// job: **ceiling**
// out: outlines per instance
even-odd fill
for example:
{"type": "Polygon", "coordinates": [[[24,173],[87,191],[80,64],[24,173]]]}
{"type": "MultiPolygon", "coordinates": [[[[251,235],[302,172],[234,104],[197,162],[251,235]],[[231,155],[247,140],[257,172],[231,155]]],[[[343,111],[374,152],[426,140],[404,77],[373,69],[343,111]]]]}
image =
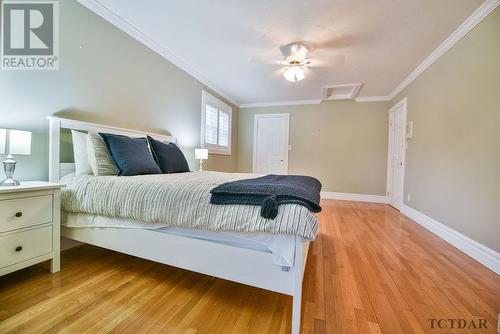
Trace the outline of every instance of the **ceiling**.
{"type": "Polygon", "coordinates": [[[234,101],[240,104],[317,99],[321,98],[323,85],[362,83],[358,97],[386,96],[482,4],[484,0],[255,0],[238,1],[222,0],[148,0],[142,1],[98,0],[100,4],[166,51],[186,68],[195,73],[234,101]],[[282,68],[279,64],[283,57],[280,47],[296,41],[304,41],[310,48],[311,68],[306,71],[306,79],[297,83],[288,82],[282,76],[282,68]]]}

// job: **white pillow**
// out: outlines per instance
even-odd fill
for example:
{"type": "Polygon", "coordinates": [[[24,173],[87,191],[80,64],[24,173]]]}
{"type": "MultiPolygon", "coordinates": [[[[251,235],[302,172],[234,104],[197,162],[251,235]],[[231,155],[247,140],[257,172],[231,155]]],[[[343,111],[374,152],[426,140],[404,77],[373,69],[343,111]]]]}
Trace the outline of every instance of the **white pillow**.
{"type": "Polygon", "coordinates": [[[88,155],[87,150],[87,139],[88,135],[84,133],[73,130],[71,130],[72,135],[73,149],[74,153],[75,169],[76,175],[80,175],[93,174],[91,167],[89,163],[88,155]]]}
{"type": "Polygon", "coordinates": [[[87,145],[88,159],[94,175],[98,176],[113,175],[118,175],[119,171],[114,163],[110,153],[104,141],[101,136],[97,133],[89,132],[87,138],[87,145]]]}

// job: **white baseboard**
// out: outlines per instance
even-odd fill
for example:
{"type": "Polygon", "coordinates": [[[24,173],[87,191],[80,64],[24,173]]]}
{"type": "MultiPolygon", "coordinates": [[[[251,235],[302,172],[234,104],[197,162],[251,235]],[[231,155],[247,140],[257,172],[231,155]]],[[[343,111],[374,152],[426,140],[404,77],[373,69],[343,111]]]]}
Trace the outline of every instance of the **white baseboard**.
{"type": "Polygon", "coordinates": [[[436,235],[449,243],[482,264],[496,273],[500,275],[500,253],[497,252],[481,244],[445,225],[414,209],[408,206],[403,204],[401,212],[413,220],[417,223],[436,235]]]}
{"type": "Polygon", "coordinates": [[[321,191],[321,198],[327,199],[331,199],[351,201],[367,202],[374,203],[387,203],[387,196],[381,195],[358,194],[352,193],[345,193],[333,192],[321,191]]]}

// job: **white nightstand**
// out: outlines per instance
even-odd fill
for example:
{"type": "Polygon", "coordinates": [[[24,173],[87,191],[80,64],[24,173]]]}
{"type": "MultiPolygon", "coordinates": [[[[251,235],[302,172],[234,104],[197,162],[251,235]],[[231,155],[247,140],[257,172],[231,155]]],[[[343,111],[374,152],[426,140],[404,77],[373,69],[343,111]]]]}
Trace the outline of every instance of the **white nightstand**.
{"type": "Polygon", "coordinates": [[[33,181],[34,182],[21,182],[21,186],[13,187],[0,187],[0,276],[47,260],[51,260],[51,272],[56,272],[60,270],[60,189],[62,185],[53,183],[33,181]]]}

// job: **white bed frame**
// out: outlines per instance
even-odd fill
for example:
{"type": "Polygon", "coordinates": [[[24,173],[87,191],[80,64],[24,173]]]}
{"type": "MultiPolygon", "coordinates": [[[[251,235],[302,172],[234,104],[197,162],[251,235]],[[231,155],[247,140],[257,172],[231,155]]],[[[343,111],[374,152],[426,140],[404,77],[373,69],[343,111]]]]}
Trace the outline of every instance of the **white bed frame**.
{"type": "MultiPolygon", "coordinates": [[[[85,228],[69,228],[62,226],[61,235],[67,238],[181,268],[289,295],[293,296],[292,321],[292,334],[300,333],[302,284],[309,246],[309,242],[302,242],[299,238],[295,238],[295,258],[293,267],[285,268],[275,265],[270,253],[227,245],[209,241],[182,236],[160,233],[149,230],[114,228],[99,229],[85,228]]],[[[175,137],[67,119],[56,117],[48,117],[50,123],[49,154],[49,181],[56,182],[63,176],[74,171],[74,164],[60,163],[60,135],[61,129],[68,129],[128,135],[132,137],[144,137],[148,134],[158,140],[176,142],[175,137]]]]}

